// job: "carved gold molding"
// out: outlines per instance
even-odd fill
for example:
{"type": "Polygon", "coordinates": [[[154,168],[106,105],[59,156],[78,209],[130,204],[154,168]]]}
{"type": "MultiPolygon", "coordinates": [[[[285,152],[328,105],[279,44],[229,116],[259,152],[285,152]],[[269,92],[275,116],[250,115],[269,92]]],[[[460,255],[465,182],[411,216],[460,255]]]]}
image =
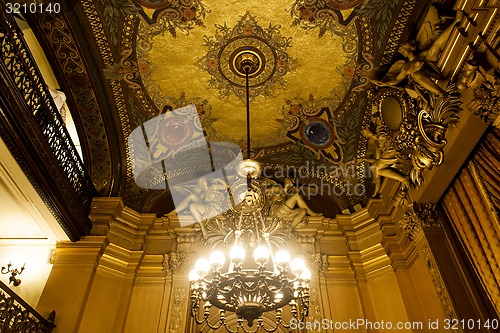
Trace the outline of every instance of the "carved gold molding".
{"type": "Polygon", "coordinates": [[[400,225],[403,230],[407,236],[408,240],[413,241],[418,233],[422,232],[426,228],[442,228],[442,223],[439,217],[436,209],[436,205],[431,203],[425,203],[421,204],[415,204],[407,209],[403,216],[402,220],[400,221],[400,225]]]}
{"type": "MultiPolygon", "coordinates": [[[[451,302],[450,296],[447,289],[446,285],[443,280],[439,269],[436,265],[436,262],[432,253],[428,245],[422,246],[421,252],[426,263],[426,267],[427,267],[432,279],[438,297],[446,318],[451,319],[458,318],[451,302]]],[[[451,329],[450,332],[460,332],[460,330],[456,329],[451,329]]]]}

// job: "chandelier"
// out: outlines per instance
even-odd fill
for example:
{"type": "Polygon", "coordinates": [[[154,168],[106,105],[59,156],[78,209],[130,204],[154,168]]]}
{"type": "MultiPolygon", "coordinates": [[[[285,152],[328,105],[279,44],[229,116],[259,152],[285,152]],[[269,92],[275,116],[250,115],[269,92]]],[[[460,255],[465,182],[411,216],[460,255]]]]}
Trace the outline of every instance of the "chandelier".
{"type": "Polygon", "coordinates": [[[265,221],[260,211],[262,196],[255,181],[261,170],[258,162],[250,158],[250,122],[249,77],[257,72],[262,63],[258,53],[251,50],[241,50],[234,56],[234,73],[245,77],[246,87],[247,140],[246,157],[238,168],[238,173],[247,179],[247,188],[242,201],[237,209],[240,213],[234,236],[234,243],[230,249],[228,264],[223,252],[216,250],[207,258],[198,259],[189,275],[191,286],[191,314],[199,325],[206,324],[210,329],[217,330],[223,327],[229,332],[257,332],[261,330],[274,333],[279,327],[291,328],[283,318],[282,308],[289,305],[291,318],[303,321],[308,314],[309,284],[311,273],[306,267],[304,260],[297,258],[292,259],[289,253],[283,249],[273,253],[269,233],[265,231],[264,225],[265,221]],[[245,244],[242,234],[250,228],[257,238],[256,244],[245,244]],[[236,324],[228,324],[227,312],[235,313],[237,318],[236,324]],[[218,321],[214,319],[212,307],[218,308],[218,321]],[[254,260],[245,260],[252,247],[254,260]],[[269,324],[263,317],[272,318],[273,323],[269,324]]]}

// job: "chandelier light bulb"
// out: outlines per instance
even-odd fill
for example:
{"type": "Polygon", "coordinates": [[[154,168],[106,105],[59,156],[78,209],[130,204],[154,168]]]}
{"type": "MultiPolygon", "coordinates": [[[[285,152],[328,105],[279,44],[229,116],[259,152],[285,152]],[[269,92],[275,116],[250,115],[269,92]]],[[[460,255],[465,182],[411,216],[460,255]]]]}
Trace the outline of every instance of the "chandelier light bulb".
{"type": "Polygon", "coordinates": [[[285,266],[289,264],[291,259],[290,255],[287,251],[283,250],[281,250],[276,253],[275,258],[276,264],[281,266],[285,266]]]}
{"type": "Polygon", "coordinates": [[[199,280],[201,278],[197,271],[193,269],[189,274],[189,281],[193,282],[199,280]]]}
{"type": "Polygon", "coordinates": [[[213,252],[212,252],[209,258],[209,262],[214,268],[219,269],[223,266],[225,262],[225,258],[224,254],[220,251],[215,251],[213,252]]]}
{"type": "Polygon", "coordinates": [[[198,273],[201,278],[205,276],[209,272],[210,266],[210,264],[208,260],[204,258],[201,258],[197,260],[194,267],[194,270],[198,273]]]}
{"type": "Polygon", "coordinates": [[[254,258],[257,264],[261,265],[265,265],[269,259],[270,255],[269,251],[267,247],[263,245],[262,245],[255,248],[254,253],[254,258]]]}
{"type": "Polygon", "coordinates": [[[236,264],[240,264],[244,261],[246,253],[245,254],[245,250],[243,247],[236,245],[232,247],[230,251],[230,258],[232,262],[236,264]]]}
{"type": "Polygon", "coordinates": [[[306,268],[304,268],[304,269],[300,275],[300,279],[308,281],[310,281],[312,275],[310,270],[306,268]]]}
{"type": "Polygon", "coordinates": [[[300,258],[295,258],[291,261],[290,266],[291,270],[293,274],[299,275],[303,272],[306,267],[304,260],[303,260],[300,258]]]}

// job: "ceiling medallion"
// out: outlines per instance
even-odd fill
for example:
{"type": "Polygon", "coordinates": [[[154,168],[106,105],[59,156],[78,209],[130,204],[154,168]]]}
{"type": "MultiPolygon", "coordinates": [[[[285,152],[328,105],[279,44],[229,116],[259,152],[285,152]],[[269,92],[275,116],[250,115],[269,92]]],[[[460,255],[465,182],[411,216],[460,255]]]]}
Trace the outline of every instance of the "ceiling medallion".
{"type": "Polygon", "coordinates": [[[292,60],[287,53],[287,48],[291,47],[291,37],[283,37],[280,33],[280,26],[270,24],[268,28],[260,27],[254,17],[248,11],[232,29],[225,25],[216,25],[216,36],[206,36],[204,42],[209,48],[208,52],[199,62],[202,68],[210,74],[209,87],[218,90],[221,97],[228,97],[233,94],[241,98],[245,97],[245,73],[238,69],[240,61],[245,58],[251,58],[255,65],[254,71],[249,74],[250,96],[255,97],[261,95],[269,98],[276,89],[282,89],[285,85],[284,77],[292,68],[292,60]]]}
{"type": "Polygon", "coordinates": [[[300,127],[300,135],[303,141],[314,148],[319,149],[324,149],[330,146],[333,142],[335,138],[334,134],[334,130],[332,126],[326,121],[321,118],[314,117],[307,119],[307,121],[302,123],[300,127]]]}
{"type": "Polygon", "coordinates": [[[335,124],[334,117],[330,109],[332,102],[330,98],[323,98],[315,99],[311,94],[308,100],[301,99],[287,100],[283,108],[283,115],[286,126],[287,136],[294,141],[303,143],[310,149],[319,153],[325,159],[331,162],[336,163],[344,160],[344,151],[343,147],[345,143],[340,137],[335,124]]]}

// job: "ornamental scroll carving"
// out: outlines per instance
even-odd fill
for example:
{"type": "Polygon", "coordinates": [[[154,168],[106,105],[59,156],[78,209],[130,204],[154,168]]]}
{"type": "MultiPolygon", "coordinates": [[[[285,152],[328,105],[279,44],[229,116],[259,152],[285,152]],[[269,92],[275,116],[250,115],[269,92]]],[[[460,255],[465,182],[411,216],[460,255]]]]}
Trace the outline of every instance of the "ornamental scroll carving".
{"type": "Polygon", "coordinates": [[[370,166],[375,186],[373,197],[379,193],[381,182],[383,178],[393,179],[401,183],[400,192],[397,197],[396,204],[404,203],[408,189],[420,187],[424,182],[424,172],[442,164],[444,160],[444,154],[443,149],[447,143],[445,136],[449,126],[455,126],[459,119],[458,114],[461,110],[461,103],[456,85],[450,85],[444,89],[445,95],[441,96],[430,92],[420,92],[416,98],[411,97],[407,92],[392,88],[376,89],[369,93],[376,112],[368,126],[363,129],[362,135],[367,138],[372,149],[362,161],[367,162],[370,166]]]}
{"type": "Polygon", "coordinates": [[[308,267],[311,267],[313,271],[316,271],[320,277],[324,277],[328,270],[329,264],[328,259],[328,255],[326,255],[319,253],[311,254],[313,253],[309,253],[307,254],[306,255],[306,260],[308,267]]]}
{"type": "MultiPolygon", "coordinates": [[[[424,246],[421,251],[424,257],[425,262],[431,276],[436,292],[441,304],[441,306],[447,318],[450,319],[457,318],[451,301],[450,296],[446,288],[446,285],[443,280],[439,269],[436,265],[433,254],[428,246],[424,246]]],[[[459,332],[458,328],[452,328],[450,332],[459,332]]]]}
{"type": "Polygon", "coordinates": [[[183,323],[180,321],[185,317],[184,310],[185,306],[186,298],[185,296],[188,292],[187,288],[183,287],[178,287],[174,289],[169,309],[169,316],[171,319],[168,332],[175,333],[179,333],[183,331],[183,323]]]}

